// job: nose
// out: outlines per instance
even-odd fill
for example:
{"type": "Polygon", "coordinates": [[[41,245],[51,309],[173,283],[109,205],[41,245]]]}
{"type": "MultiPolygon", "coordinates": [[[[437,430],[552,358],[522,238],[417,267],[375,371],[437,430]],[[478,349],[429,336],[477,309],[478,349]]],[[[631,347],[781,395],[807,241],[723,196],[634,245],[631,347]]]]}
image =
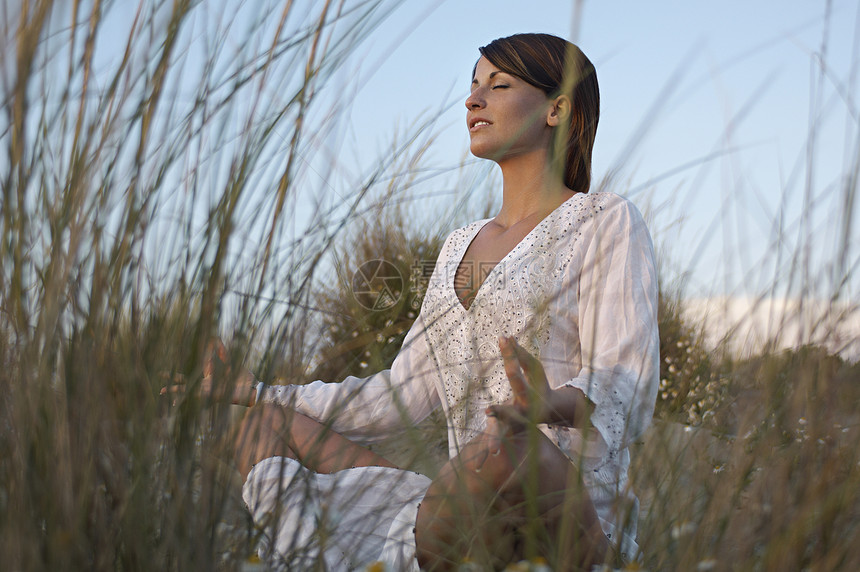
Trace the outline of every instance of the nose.
{"type": "Polygon", "coordinates": [[[483,108],[485,106],[485,102],[481,88],[477,88],[472,91],[465,101],[465,105],[468,110],[475,110],[483,108]]]}

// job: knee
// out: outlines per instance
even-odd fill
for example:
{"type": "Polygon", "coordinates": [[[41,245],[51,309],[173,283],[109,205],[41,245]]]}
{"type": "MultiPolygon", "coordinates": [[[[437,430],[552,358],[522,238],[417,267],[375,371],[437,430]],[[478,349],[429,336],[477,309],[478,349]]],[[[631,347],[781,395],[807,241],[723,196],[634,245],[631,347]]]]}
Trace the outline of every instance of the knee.
{"type": "Polygon", "coordinates": [[[440,498],[428,492],[418,509],[415,530],[416,558],[422,570],[446,570],[451,568],[454,563],[450,561],[447,554],[454,538],[449,538],[451,529],[450,522],[450,510],[444,504],[439,502],[440,498]]]}
{"type": "Polygon", "coordinates": [[[429,491],[419,507],[415,530],[416,558],[422,570],[439,571],[458,569],[463,562],[470,560],[491,564],[493,568],[499,569],[514,561],[515,544],[511,525],[512,515],[509,511],[501,512],[497,500],[459,497],[453,498],[445,491],[437,491],[437,495],[429,491]]]}

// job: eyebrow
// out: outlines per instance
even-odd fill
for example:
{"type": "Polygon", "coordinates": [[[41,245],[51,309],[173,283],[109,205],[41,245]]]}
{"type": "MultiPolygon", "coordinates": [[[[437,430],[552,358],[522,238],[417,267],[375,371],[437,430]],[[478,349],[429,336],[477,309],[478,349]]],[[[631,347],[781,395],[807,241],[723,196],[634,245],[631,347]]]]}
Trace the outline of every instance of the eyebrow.
{"type": "MultiPolygon", "coordinates": [[[[488,75],[488,79],[492,80],[495,76],[499,74],[502,74],[511,75],[501,70],[497,70],[492,72],[488,75]]],[[[478,83],[477,77],[473,75],[472,83],[478,83]]]]}

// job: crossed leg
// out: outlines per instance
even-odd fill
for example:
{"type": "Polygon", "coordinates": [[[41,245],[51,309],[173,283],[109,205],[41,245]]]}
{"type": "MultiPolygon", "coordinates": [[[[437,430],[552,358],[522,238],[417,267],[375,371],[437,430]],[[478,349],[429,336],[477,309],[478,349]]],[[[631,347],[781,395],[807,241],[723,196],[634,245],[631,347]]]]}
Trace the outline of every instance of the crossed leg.
{"type": "MultiPolygon", "coordinates": [[[[575,466],[538,430],[530,430],[509,436],[495,455],[489,438],[479,438],[465,446],[459,455],[446,463],[430,486],[419,508],[415,530],[417,558],[423,570],[452,570],[467,557],[500,567],[522,558],[541,555],[549,558],[558,570],[589,569],[591,565],[604,562],[610,549],[594,508],[575,466]]],[[[241,424],[236,446],[236,461],[243,478],[247,478],[253,465],[269,457],[281,456],[296,459],[307,468],[320,473],[330,473],[358,466],[397,467],[385,458],[353,442],[313,419],[279,406],[260,404],[251,409],[241,424]]]]}
{"type": "Polygon", "coordinates": [[[577,468],[541,433],[535,429],[510,436],[498,454],[494,454],[488,439],[478,439],[464,447],[460,455],[447,463],[431,485],[419,510],[416,528],[417,558],[423,570],[453,570],[465,557],[491,563],[497,567],[525,558],[541,556],[549,559],[556,570],[580,570],[605,561],[611,548],[601,528],[594,506],[584,488],[577,468]]]}

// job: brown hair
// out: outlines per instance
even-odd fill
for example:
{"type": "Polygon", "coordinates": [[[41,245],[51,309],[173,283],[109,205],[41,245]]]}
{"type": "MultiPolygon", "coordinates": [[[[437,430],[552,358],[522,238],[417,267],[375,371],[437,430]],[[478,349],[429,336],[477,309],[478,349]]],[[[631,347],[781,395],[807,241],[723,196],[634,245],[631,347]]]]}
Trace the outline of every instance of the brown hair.
{"type": "Polygon", "coordinates": [[[566,129],[557,129],[551,150],[553,165],[561,171],[563,161],[564,184],[573,191],[587,193],[590,188],[592,151],[595,139],[599,115],[599,91],[596,73],[593,65],[577,46],[559,37],[547,34],[527,33],[497,39],[486,46],[479,48],[480,53],[491,63],[500,70],[515,76],[540,89],[552,98],[562,95],[568,96],[572,103],[570,122],[566,129]],[[564,147],[564,154],[555,151],[564,147]]]}

